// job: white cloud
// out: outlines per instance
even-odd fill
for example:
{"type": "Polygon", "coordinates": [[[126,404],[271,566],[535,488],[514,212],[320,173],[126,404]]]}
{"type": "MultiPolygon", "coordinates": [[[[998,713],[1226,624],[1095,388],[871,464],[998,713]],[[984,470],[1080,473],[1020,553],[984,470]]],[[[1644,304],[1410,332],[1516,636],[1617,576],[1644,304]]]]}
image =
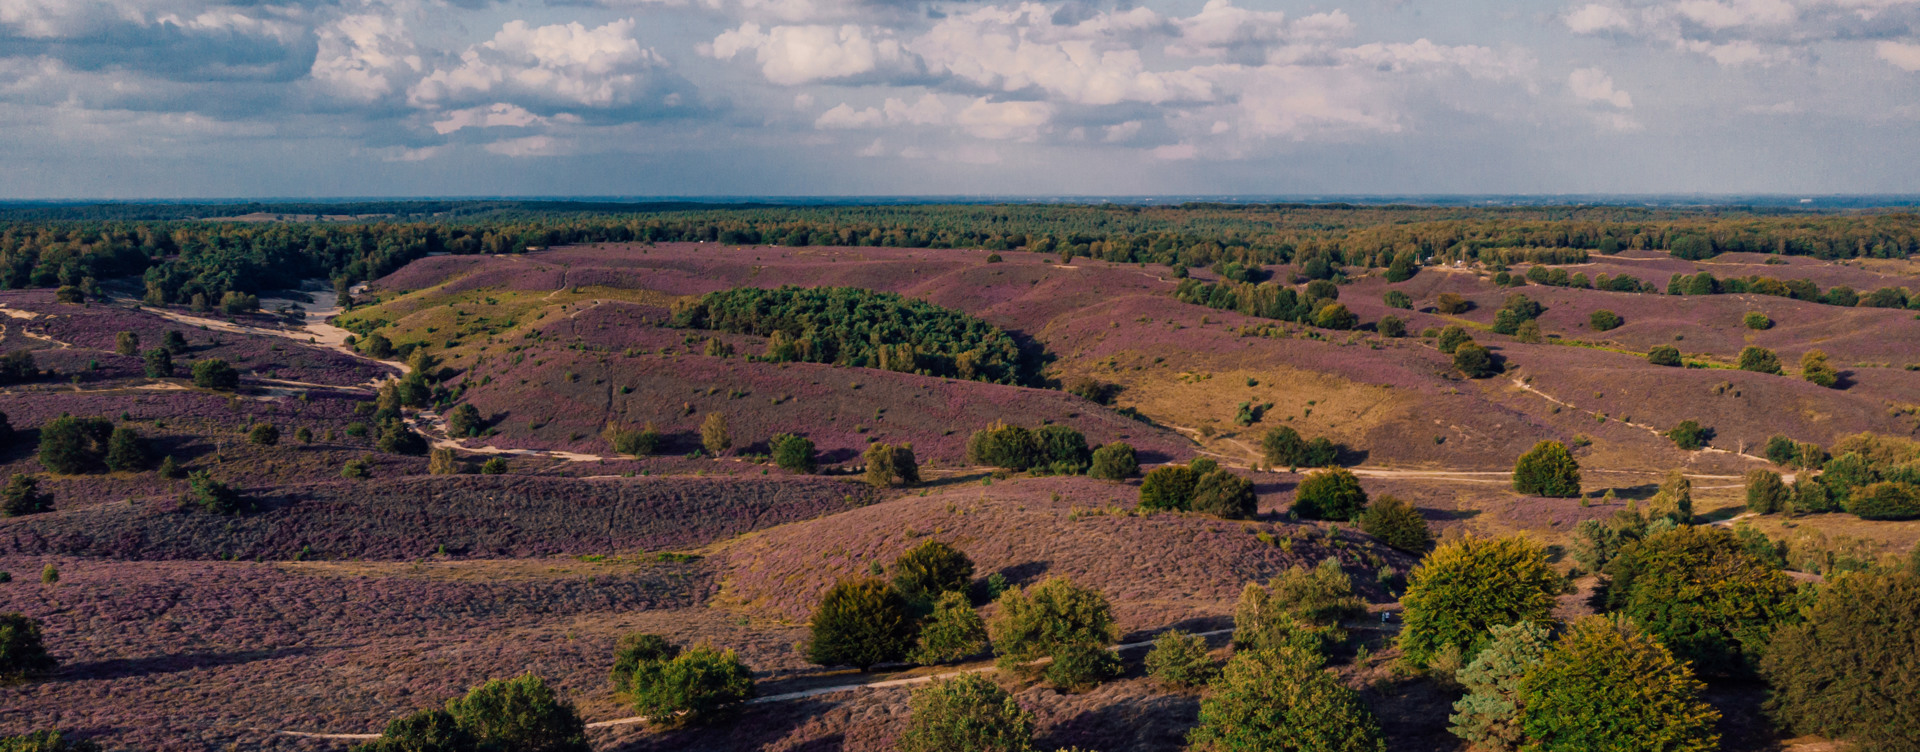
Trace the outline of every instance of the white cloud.
{"type": "Polygon", "coordinates": [[[1875,51],[1878,58],[1907,71],[1920,71],[1920,44],[1910,44],[1891,41],[1883,41],[1876,45],[1875,51]]]}
{"type": "Polygon", "coordinates": [[[1814,43],[1828,42],[1847,45],[1875,42],[1883,48],[1889,37],[1910,35],[1920,28],[1920,0],[1613,0],[1582,5],[1565,13],[1561,19],[1568,29],[1578,34],[1602,34],[1668,46],[1681,51],[1704,56],[1725,67],[1766,66],[1815,60],[1814,43]]]}
{"type": "Polygon", "coordinates": [[[899,42],[855,25],[829,26],[820,25],[778,26],[762,31],[758,24],[746,23],[717,37],[702,51],[724,61],[751,50],[766,79],[776,84],[793,85],[825,80],[848,78],[881,70],[903,70],[912,68],[912,61],[899,42]]]}
{"type": "Polygon", "coordinates": [[[1437,44],[1423,38],[1411,43],[1371,43],[1339,51],[1339,56],[1344,60],[1386,71],[1442,71],[1459,70],[1473,77],[1497,80],[1521,77],[1532,67],[1533,61],[1525,52],[1517,50],[1502,51],[1478,45],[1449,46],[1437,44]]]}
{"type": "Polygon", "coordinates": [[[1195,145],[1188,143],[1164,145],[1149,150],[1154,158],[1167,161],[1190,160],[1198,157],[1198,150],[1195,145]]]}
{"type": "Polygon", "coordinates": [[[309,75],[336,93],[351,99],[374,101],[395,93],[403,86],[402,75],[410,79],[422,70],[422,62],[402,20],[380,14],[357,14],[345,16],[316,30],[318,51],[309,75]]]}
{"type": "Polygon", "coordinates": [[[1612,78],[1599,68],[1585,68],[1575,70],[1570,74],[1568,84],[1570,90],[1578,99],[1605,103],[1621,109],[1631,109],[1633,105],[1631,97],[1627,92],[1616,89],[1612,78]]]}
{"type": "Polygon", "coordinates": [[[885,123],[885,115],[878,108],[868,108],[857,110],[847,104],[843,103],[819,115],[815,122],[815,127],[821,129],[854,129],[879,127],[885,123]]]}
{"type": "Polygon", "coordinates": [[[535,135],[489,143],[484,148],[488,152],[505,156],[519,158],[553,156],[568,153],[567,143],[546,135],[535,135]]]}
{"type": "Polygon", "coordinates": [[[465,128],[522,127],[550,122],[548,118],[542,117],[516,105],[504,103],[498,103],[491,105],[447,112],[444,118],[432,123],[432,128],[442,136],[465,128]]]}
{"type": "Polygon", "coordinates": [[[1569,29],[1578,34],[1590,34],[1604,31],[1623,30],[1631,29],[1635,24],[1634,20],[1624,9],[1598,4],[1588,4],[1573,11],[1565,16],[1565,22],[1569,29]]]}
{"type": "MultiPolygon", "coordinates": [[[[409,100],[417,106],[431,107],[465,102],[510,99],[526,104],[604,108],[628,105],[659,83],[650,75],[668,65],[652,48],[642,48],[633,36],[634,19],[624,19],[590,29],[577,22],[536,27],[519,20],[507,22],[491,40],[465,50],[458,67],[436,70],[410,89],[409,100]]],[[[671,106],[662,95],[656,104],[671,106]]]]}
{"type": "Polygon", "coordinates": [[[979,138],[997,140],[1034,140],[1045,130],[1055,113],[1055,106],[1045,102],[993,102],[981,97],[959,112],[955,119],[957,124],[971,134],[979,138]]]}
{"type": "Polygon", "coordinates": [[[822,114],[815,122],[815,127],[821,129],[844,129],[873,128],[885,125],[907,125],[924,126],[945,124],[950,120],[949,109],[940,98],[932,94],[926,94],[912,105],[899,98],[887,98],[881,108],[870,107],[857,110],[844,102],[822,114]]]}

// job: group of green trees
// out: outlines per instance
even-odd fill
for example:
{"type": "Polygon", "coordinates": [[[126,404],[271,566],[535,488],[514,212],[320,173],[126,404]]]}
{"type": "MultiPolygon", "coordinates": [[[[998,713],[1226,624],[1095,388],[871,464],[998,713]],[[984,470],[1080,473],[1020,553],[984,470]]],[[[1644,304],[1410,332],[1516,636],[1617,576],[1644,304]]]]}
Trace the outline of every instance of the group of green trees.
{"type": "Polygon", "coordinates": [[[752,334],[769,338],[765,358],[775,362],[799,361],[825,363],[1018,385],[1034,385],[1038,376],[1009,334],[971,315],[891,293],[844,287],[806,288],[787,286],[773,289],[745,288],[714,292],[677,306],[672,317],[676,326],[752,334]]]}
{"type": "Polygon", "coordinates": [[[1086,474],[1099,479],[1120,480],[1136,474],[1139,467],[1135,451],[1130,444],[1116,441],[1091,450],[1081,431],[1059,424],[1045,424],[1035,429],[997,421],[971,435],[966,446],[966,459],[971,464],[1018,472],[1060,475],[1086,474]]]}
{"type": "Polygon", "coordinates": [[[1823,291],[1812,280],[1802,279],[1781,280],[1757,275],[1740,278],[1718,279],[1705,270],[1692,275],[1674,274],[1669,280],[1666,291],[1670,295],[1760,294],[1845,307],[1897,308],[1920,309],[1920,302],[1909,289],[1887,286],[1862,294],[1847,286],[1838,285],[1823,291]]]}
{"type": "Polygon", "coordinates": [[[1475,342],[1462,326],[1450,325],[1431,335],[1435,337],[1435,343],[1440,352],[1452,355],[1454,368],[1469,379],[1487,378],[1505,371],[1504,360],[1487,348],[1475,342]]]}
{"type": "Polygon", "coordinates": [[[1834,445],[1831,455],[1816,444],[1797,442],[1785,436],[1771,437],[1763,452],[1774,464],[1801,469],[1792,484],[1785,483],[1780,474],[1767,470],[1750,471],[1746,480],[1748,510],[1761,514],[1784,513],[1800,514],[1844,511],[1869,520],[1899,520],[1920,518],[1920,443],[1904,438],[1864,433],[1844,438],[1834,445]]]}
{"type": "Polygon", "coordinates": [[[1338,301],[1338,286],[1324,280],[1316,280],[1307,284],[1302,292],[1289,285],[1270,282],[1256,284],[1226,280],[1215,284],[1189,278],[1178,283],[1172,295],[1182,302],[1207,306],[1219,310],[1232,310],[1246,315],[1305,324],[1333,330],[1352,329],[1359,325],[1358,317],[1338,301]]]}
{"type": "Polygon", "coordinates": [[[1170,511],[1191,511],[1209,514],[1225,519],[1250,519],[1256,515],[1258,499],[1252,482],[1206,458],[1198,458],[1185,465],[1163,465],[1147,473],[1140,484],[1138,507],[1145,510],[1170,511]]]}

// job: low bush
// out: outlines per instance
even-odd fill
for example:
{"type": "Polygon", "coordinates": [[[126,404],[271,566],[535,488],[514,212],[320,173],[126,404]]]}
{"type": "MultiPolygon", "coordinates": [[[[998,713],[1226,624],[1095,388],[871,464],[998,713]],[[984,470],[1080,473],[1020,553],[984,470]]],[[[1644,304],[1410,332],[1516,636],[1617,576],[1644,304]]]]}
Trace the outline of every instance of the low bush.
{"type": "Polygon", "coordinates": [[[631,705],[636,713],[648,717],[653,724],[667,726],[700,723],[753,697],[756,689],[750,671],[732,649],[722,651],[702,643],[668,659],[640,664],[630,680],[631,705]]]}
{"type": "Polygon", "coordinates": [[[1295,514],[1306,519],[1337,520],[1352,520],[1366,508],[1368,498],[1357,477],[1351,472],[1342,468],[1330,468],[1313,472],[1300,482],[1292,508],[1295,514]]]}
{"type": "Polygon", "coordinates": [[[1782,374],[1783,370],[1777,355],[1771,350],[1755,346],[1746,346],[1738,355],[1738,366],[1740,370],[1777,375],[1782,374]]]}
{"type": "Polygon", "coordinates": [[[1391,547],[1414,554],[1424,553],[1432,544],[1433,537],[1426,519],[1410,504],[1393,495],[1382,495],[1369,503],[1359,518],[1361,530],[1391,547]]]}
{"type": "Polygon", "coordinates": [[[1766,314],[1756,311],[1745,313],[1743,319],[1743,323],[1746,328],[1753,330],[1765,330],[1773,327],[1773,322],[1766,314]]]}
{"type": "Polygon", "coordinates": [[[1139,466],[1135,450],[1129,443],[1117,441],[1103,445],[1092,452],[1088,477],[1104,480],[1123,480],[1139,473],[1139,466]]]}
{"type": "Polygon", "coordinates": [[[541,677],[525,673],[513,679],[489,681],[473,689],[464,697],[448,703],[447,710],[458,727],[472,734],[482,750],[513,750],[517,752],[592,752],[586,737],[584,722],[571,702],[560,699],[541,677]]]}
{"type": "Polygon", "coordinates": [[[1122,674],[1121,661],[1116,654],[1102,646],[1083,642],[1072,642],[1059,647],[1051,654],[1051,662],[1046,665],[1043,675],[1047,682],[1062,691],[1072,693],[1084,692],[1122,674]]]}
{"type": "Polygon", "coordinates": [[[1186,510],[1191,508],[1193,495],[1200,477],[1190,467],[1177,465],[1165,465],[1148,472],[1141,483],[1138,503],[1141,508],[1153,510],[1186,510]]]}
{"type": "Polygon", "coordinates": [[[1252,482],[1230,471],[1222,469],[1207,473],[1197,481],[1191,505],[1193,511],[1209,514],[1225,519],[1252,519],[1257,513],[1258,499],[1252,482]]]}
{"type": "Polygon", "coordinates": [[[1624,323],[1620,316],[1610,310],[1602,309],[1593,312],[1589,318],[1590,327],[1596,332],[1605,332],[1619,327],[1624,323]]]}
{"type": "Polygon", "coordinates": [[[911,444],[890,444],[883,442],[874,442],[863,454],[865,465],[864,478],[867,483],[875,488],[907,487],[917,485],[921,482],[918,465],[911,444]]]}
{"type": "Polygon", "coordinates": [[[971,587],[975,566],[967,555],[942,541],[930,539],[898,556],[893,563],[890,571],[894,587],[911,601],[930,603],[946,592],[966,593],[971,587]]]}
{"type": "Polygon", "coordinates": [[[1470,341],[1460,344],[1453,352],[1453,366],[1469,379],[1478,379],[1487,378],[1501,373],[1504,369],[1499,359],[1488,349],[1470,341]]]}
{"type": "Polygon", "coordinates": [[[777,466],[791,472],[810,474],[816,472],[818,468],[815,446],[811,439],[791,434],[778,434],[769,441],[772,457],[777,466]]]}
{"type": "Polygon", "coordinates": [[[1667,345],[1659,345],[1650,349],[1647,355],[1648,362],[1654,365],[1670,367],[1677,367],[1683,365],[1682,357],[1678,349],[1667,345]]]}
{"type": "Polygon", "coordinates": [[[1713,431],[1700,425],[1697,421],[1687,419],[1665,433],[1671,439],[1678,448],[1688,451],[1696,451],[1705,447],[1713,435],[1713,431]]]}
{"type": "Polygon", "coordinates": [[[221,391],[235,391],[239,384],[239,373],[224,360],[217,358],[210,358],[194,362],[191,369],[193,382],[196,387],[221,391]]]}
{"type": "Polygon", "coordinates": [[[102,468],[114,428],[110,422],[97,418],[80,418],[63,414],[41,426],[38,456],[40,463],[51,472],[66,475],[93,472],[102,468]]]}
{"type": "Polygon", "coordinates": [[[31,475],[16,473],[9,476],[4,488],[0,488],[0,517],[15,517],[51,511],[53,510],[53,500],[51,495],[39,490],[38,478],[31,475]]]}
{"type": "Polygon", "coordinates": [[[254,507],[253,502],[225,483],[213,478],[209,472],[203,470],[192,473],[189,477],[189,499],[203,510],[214,514],[231,515],[251,511],[254,507]]]}
{"type": "Polygon", "coordinates": [[[1288,426],[1279,426],[1269,430],[1263,437],[1261,445],[1265,461],[1270,467],[1303,468],[1327,467],[1336,464],[1340,450],[1338,445],[1322,437],[1308,441],[1294,429],[1288,426]]]}

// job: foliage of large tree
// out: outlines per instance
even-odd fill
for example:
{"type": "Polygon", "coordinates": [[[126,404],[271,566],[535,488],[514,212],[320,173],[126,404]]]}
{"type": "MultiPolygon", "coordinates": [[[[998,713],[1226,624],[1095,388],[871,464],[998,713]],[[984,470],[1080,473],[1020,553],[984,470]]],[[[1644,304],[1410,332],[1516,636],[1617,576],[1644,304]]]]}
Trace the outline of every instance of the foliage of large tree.
{"type": "Polygon", "coordinates": [[[1566,446],[1559,441],[1543,440],[1517,459],[1513,474],[1513,487],[1516,492],[1529,495],[1567,498],[1578,497],[1581,492],[1581,477],[1579,465],[1566,446]]]}
{"type": "Polygon", "coordinates": [[[1064,577],[1053,577],[1025,589],[1008,589],[997,601],[999,609],[987,623],[994,650],[1004,663],[1020,663],[1051,655],[1066,644],[1082,643],[1105,646],[1117,637],[1117,626],[1106,598],[1099,591],[1081,587],[1064,577]]]}
{"type": "Polygon", "coordinates": [[[1729,529],[1708,526],[1678,526],[1629,546],[1605,568],[1610,577],[1608,601],[1619,604],[1620,612],[1635,619],[1642,628],[1700,671],[1712,675],[1744,676],[1752,671],[1774,626],[1794,616],[1794,587],[1791,579],[1773,565],[1752,555],[1729,529]]]}
{"type": "Polygon", "coordinates": [[[1804,622],[1781,626],[1773,634],[1760,671],[1773,690],[1767,707],[1772,716],[1795,733],[1814,734],[1846,740],[1863,749],[1903,752],[1920,752],[1920,644],[1920,554],[1914,554],[1909,571],[1896,573],[1843,573],[1829,580],[1807,610],[1804,622]]]}
{"type": "Polygon", "coordinates": [[[1547,620],[1566,583],[1548,563],[1544,550],[1521,537],[1490,538],[1467,537],[1442,545],[1430,554],[1411,572],[1402,602],[1404,624],[1398,642],[1404,654],[1417,661],[1427,662],[1448,646],[1456,646],[1464,659],[1471,660],[1490,638],[1489,628],[1525,621],[1547,620]]]}
{"type": "Polygon", "coordinates": [[[1383,752],[1385,748],[1375,717],[1358,696],[1321,667],[1321,659],[1316,654],[1287,648],[1237,651],[1227,663],[1212,692],[1202,702],[1198,726],[1188,735],[1191,748],[1200,752],[1383,752]]]}
{"type": "Polygon", "coordinates": [[[458,726],[474,736],[481,750],[508,752],[592,752],[585,734],[585,724],[572,703],[560,698],[541,677],[528,673],[512,679],[495,679],[473,688],[465,697],[449,701],[446,709],[458,726]]]}
{"type": "Polygon", "coordinates": [[[1611,752],[1630,749],[1651,752],[1710,752],[1719,749],[1718,712],[1699,697],[1705,686],[1656,639],[1625,618],[1595,615],[1581,618],[1525,676],[1519,692],[1528,750],[1544,752],[1611,752]]]}
{"type": "Polygon", "coordinates": [[[1520,622],[1515,624],[1492,627],[1488,646],[1456,675],[1465,695],[1453,704],[1454,713],[1449,717],[1451,732],[1482,752],[1515,752],[1524,741],[1520,699],[1521,686],[1527,672],[1543,658],[1551,643],[1551,629],[1541,622],[1520,622]]]}
{"type": "Polygon", "coordinates": [[[897,752],[1032,752],[1034,716],[1020,707],[1008,693],[982,674],[968,673],[949,679],[935,681],[912,692],[908,725],[898,743],[897,752]]]}
{"type": "Polygon", "coordinates": [[[904,660],[914,650],[919,627],[907,598],[885,581],[875,578],[840,580],[823,595],[810,621],[811,634],[804,647],[809,661],[825,666],[848,665],[865,671],[877,664],[904,660]]]}

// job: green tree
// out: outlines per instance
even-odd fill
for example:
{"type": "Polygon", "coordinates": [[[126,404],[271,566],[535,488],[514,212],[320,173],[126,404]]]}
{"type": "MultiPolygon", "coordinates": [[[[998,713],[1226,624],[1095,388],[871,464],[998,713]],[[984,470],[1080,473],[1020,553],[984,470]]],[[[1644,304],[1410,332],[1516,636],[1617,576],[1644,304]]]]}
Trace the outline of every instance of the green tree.
{"type": "Polygon", "coordinates": [[[1265,460],[1269,466],[1290,468],[1331,466],[1336,463],[1339,450],[1332,442],[1323,438],[1317,438],[1311,441],[1305,440],[1293,427],[1279,426],[1267,431],[1262,440],[1262,449],[1265,460]]]}
{"type": "Polygon", "coordinates": [[[931,602],[946,592],[965,593],[971,586],[975,568],[973,562],[961,551],[942,541],[930,539],[904,552],[892,562],[891,575],[894,586],[911,601],[931,602]]]}
{"type": "Polygon", "coordinates": [[[1450,645],[1458,649],[1462,658],[1470,661],[1487,644],[1490,628],[1525,621],[1542,621],[1548,619],[1566,583],[1548,564],[1544,550],[1521,537],[1487,538],[1468,537],[1439,546],[1412,571],[1402,603],[1404,625],[1398,640],[1402,653],[1414,660],[1426,663],[1450,645]]]}
{"type": "Polygon", "coordinates": [[[453,715],[444,710],[429,708],[390,721],[379,738],[351,748],[351,752],[477,752],[480,742],[469,732],[461,727],[453,715]]]}
{"type": "Polygon", "coordinates": [[[456,475],[461,473],[462,469],[455,453],[451,448],[434,448],[429,452],[428,471],[430,475],[456,475]]]}
{"type": "Polygon", "coordinates": [[[1627,548],[1605,568],[1610,578],[1608,600],[1619,605],[1620,612],[1635,619],[1645,631],[1698,670],[1711,675],[1744,676],[1751,673],[1773,627],[1793,614],[1795,589],[1792,580],[1774,566],[1752,555],[1729,529],[1707,526],[1683,526],[1660,532],[1627,548]]]}
{"type": "Polygon", "coordinates": [[[41,426],[37,458],[45,468],[56,474],[71,475],[93,472],[102,466],[113,430],[112,424],[104,419],[92,418],[79,418],[64,414],[41,426]]]}
{"type": "Polygon", "coordinates": [[[1145,660],[1146,673],[1165,686],[1182,689],[1203,686],[1212,681],[1219,672],[1208,652],[1205,638],[1175,629],[1164,632],[1156,638],[1145,660]]]}
{"type": "Polygon", "coordinates": [[[163,334],[161,347],[175,356],[187,353],[190,348],[182,332],[175,330],[168,330],[163,334]]]}
{"type": "Polygon", "coordinates": [[[1392,308],[1411,310],[1413,306],[1413,301],[1405,292],[1397,290],[1389,290],[1384,294],[1383,298],[1386,305],[1392,308]]]}
{"type": "Polygon", "coordinates": [[[1247,583],[1234,611],[1235,628],[1232,640],[1236,648],[1245,650],[1291,648],[1322,654],[1333,646],[1345,641],[1347,634],[1340,626],[1342,620],[1354,618],[1365,612],[1365,603],[1354,595],[1350,579],[1341,568],[1337,559],[1328,558],[1312,569],[1296,566],[1290,567],[1265,584],[1247,583]]]}
{"type": "Polygon", "coordinates": [[[1352,329],[1358,322],[1357,316],[1350,311],[1344,304],[1329,302],[1319,308],[1314,314],[1314,325],[1321,328],[1336,330],[1345,330],[1352,329]]]}
{"type": "Polygon", "coordinates": [[[126,357],[137,357],[139,353],[140,340],[137,334],[131,331],[121,331],[116,334],[116,353],[126,357]]]}
{"type": "Polygon", "coordinates": [[[1849,512],[1865,520],[1904,520],[1920,518],[1920,491],[1908,483],[1896,482],[1879,482],[1853,489],[1844,508],[1849,512]]]}
{"type": "Polygon", "coordinates": [[[585,735],[585,724],[572,704],[559,698],[543,679],[530,673],[511,679],[489,681],[471,690],[465,697],[449,701],[446,709],[458,726],[474,736],[482,749],[506,752],[592,752],[585,735]]]}
{"type": "Polygon", "coordinates": [[[10,475],[6,484],[0,491],[0,517],[15,517],[44,512],[53,511],[53,500],[51,495],[39,490],[38,478],[27,474],[15,473],[10,475]]]}
{"type": "Polygon", "coordinates": [[[1477,379],[1486,378],[1500,373],[1503,369],[1501,363],[1487,348],[1471,342],[1460,344],[1453,352],[1453,366],[1469,379],[1477,379]]]}
{"type": "Polygon", "coordinates": [[[1693,516],[1693,504],[1691,496],[1691,481],[1677,469],[1669,472],[1658,488],[1656,493],[1649,503],[1649,512],[1653,520],[1665,519],[1677,524],[1691,524],[1693,516]]]}
{"type": "Polygon", "coordinates": [[[192,366],[192,376],[194,385],[201,388],[222,391],[235,391],[239,386],[239,373],[224,360],[217,357],[195,361],[192,366]]]}
{"type": "Polygon", "coordinates": [[[1471,336],[1461,327],[1457,325],[1449,325],[1442,330],[1438,337],[1437,346],[1442,353],[1453,354],[1460,345],[1472,342],[1471,336]]]}
{"type": "Polygon", "coordinates": [[[865,465],[864,478],[867,483],[877,488],[918,485],[921,481],[917,462],[911,444],[894,445],[875,441],[863,454],[865,465]]]}
{"type": "Polygon", "coordinates": [[[1513,488],[1517,493],[1548,497],[1571,498],[1579,496],[1581,492],[1581,475],[1579,465],[1565,444],[1557,441],[1542,440],[1518,459],[1513,472],[1513,488]]]}
{"type": "Polygon", "coordinates": [[[680,648],[659,635],[646,633],[630,633],[621,637],[616,646],[614,664],[610,674],[610,682],[617,695],[630,696],[635,689],[635,679],[658,669],[659,665],[680,655],[680,648]]]}
{"type": "Polygon", "coordinates": [[[391,340],[383,334],[375,332],[359,341],[358,346],[362,354],[375,359],[384,360],[394,357],[395,351],[391,340]]]}
{"type": "Polygon", "coordinates": [[[1104,445],[1093,451],[1088,476],[1099,480],[1123,480],[1139,473],[1139,466],[1134,448],[1126,442],[1116,441],[1104,445]]]}
{"type": "Polygon", "coordinates": [[[732,649],[719,650],[702,643],[668,659],[639,664],[630,682],[633,709],[656,724],[669,726],[702,722],[753,697],[755,689],[751,673],[732,649]]]}
{"type": "Polygon", "coordinates": [[[27,382],[39,377],[40,371],[31,350],[13,350],[0,357],[0,384],[11,384],[27,382]]]}
{"type": "Polygon", "coordinates": [[[1299,483],[1292,509],[1294,513],[1304,519],[1339,520],[1352,520],[1362,512],[1368,503],[1368,497],[1356,476],[1345,468],[1327,468],[1311,473],[1299,483]]]}
{"type": "Polygon", "coordinates": [[[75,740],[67,737],[57,730],[43,730],[20,735],[0,736],[0,752],[102,752],[102,747],[91,740],[75,740]]]}
{"type": "Polygon", "coordinates": [[[1080,587],[1063,577],[1053,577],[1023,590],[1009,589],[998,598],[999,611],[987,622],[992,644],[1003,665],[1012,665],[1055,654],[1061,646],[1080,643],[1102,646],[1110,644],[1117,636],[1117,628],[1108,601],[1099,591],[1080,587]]]}
{"type": "Polygon", "coordinates": [[[1617,328],[1623,324],[1623,320],[1615,312],[1605,309],[1595,310],[1590,316],[1589,323],[1593,331],[1604,332],[1617,328]]]}
{"type": "Polygon", "coordinates": [[[1891,752],[1920,752],[1920,683],[1913,680],[1920,675],[1920,554],[1913,554],[1906,573],[1842,573],[1830,578],[1809,605],[1804,622],[1783,625],[1774,632],[1761,663],[1761,674],[1773,691],[1766,706],[1770,716],[1796,734],[1813,734],[1849,741],[1858,749],[1891,752]]]}
{"type": "Polygon", "coordinates": [[[1407,325],[1405,320],[1397,316],[1389,315],[1382,317],[1375,327],[1381,336],[1391,338],[1406,337],[1407,325]]]}
{"type": "Polygon", "coordinates": [[[1712,430],[1704,427],[1694,420],[1685,420],[1665,433],[1675,444],[1679,448],[1686,451],[1696,451],[1705,447],[1713,434],[1712,430]]]}
{"type": "Polygon", "coordinates": [[[1834,388],[1838,386],[1840,373],[1828,362],[1828,355],[1823,351],[1815,349],[1806,352],[1803,356],[1801,362],[1802,378],[1807,381],[1823,387],[1834,388]]]}
{"type": "Polygon", "coordinates": [[[1520,700],[1521,685],[1527,672],[1541,661],[1551,644],[1551,634],[1547,625],[1537,622],[1520,622],[1515,624],[1492,627],[1487,647],[1456,675],[1466,694],[1453,704],[1454,713],[1449,717],[1450,731],[1476,749],[1486,752],[1516,752],[1524,741],[1520,700]]]}
{"type": "Polygon", "coordinates": [[[213,478],[208,471],[202,470],[189,474],[189,499],[204,510],[216,514],[230,515],[252,510],[253,502],[225,483],[213,478]]]}
{"type": "Polygon", "coordinates": [[[850,665],[864,672],[877,664],[905,660],[915,647],[918,627],[907,598],[889,584],[876,578],[840,580],[824,594],[811,619],[811,633],[804,649],[809,661],[825,666],[850,665]]]}
{"type": "Polygon", "coordinates": [[[143,359],[144,373],[149,378],[171,378],[174,372],[174,365],[171,352],[163,348],[155,348],[146,352],[143,359]]]}
{"type": "Polygon", "coordinates": [[[480,469],[480,474],[485,475],[504,475],[509,473],[510,469],[510,465],[504,457],[495,456],[490,458],[483,463],[480,469]]]}
{"type": "Polygon", "coordinates": [[[118,472],[136,472],[148,469],[152,464],[152,457],[146,441],[133,428],[121,426],[113,429],[109,436],[104,462],[108,469],[118,472]]]}
{"type": "Polygon", "coordinates": [[[381,426],[379,437],[376,442],[376,448],[385,453],[415,456],[425,455],[430,447],[427,440],[408,426],[405,422],[397,418],[386,420],[381,426]]]}
{"type": "Polygon", "coordinates": [[[1140,486],[1139,507],[1152,510],[1186,510],[1191,508],[1193,496],[1200,476],[1187,466],[1165,465],[1147,472],[1140,486]]]}
{"type": "Polygon", "coordinates": [[[934,604],[932,613],[921,627],[917,646],[912,655],[914,661],[923,664],[937,664],[958,661],[984,652],[988,647],[988,634],[984,623],[963,592],[947,591],[940,594],[934,604]]]}
{"type": "Polygon", "coordinates": [[[1433,537],[1426,519],[1410,504],[1393,495],[1383,495],[1370,502],[1358,520],[1362,531],[1394,548],[1414,554],[1424,553],[1432,544],[1433,537]]]}
{"type": "Polygon", "coordinates": [[[1757,311],[1753,311],[1745,314],[1743,318],[1743,323],[1748,329],[1757,330],[1765,330],[1773,327],[1773,322],[1766,314],[1757,311]]]}
{"type": "Polygon", "coordinates": [[[253,426],[249,431],[247,438],[250,444],[269,447],[278,445],[282,432],[272,423],[260,423],[253,426]]]}
{"type": "Polygon", "coordinates": [[[1785,511],[1791,503],[1792,493],[1780,474],[1764,469],[1755,469],[1746,473],[1746,505],[1748,510],[1756,514],[1769,514],[1785,511]]]}
{"type": "Polygon", "coordinates": [[[810,474],[816,472],[818,467],[814,443],[810,439],[792,434],[778,434],[769,441],[774,462],[778,467],[795,473],[810,474]]]}
{"type": "Polygon", "coordinates": [[[1778,375],[1783,373],[1782,367],[1776,354],[1771,350],[1755,346],[1748,346],[1743,348],[1738,357],[1738,367],[1742,370],[1754,372],[1778,375]]]}
{"type": "Polygon", "coordinates": [[[1039,466],[1054,474],[1071,475],[1087,472],[1091,460],[1091,452],[1083,435],[1072,427],[1056,424],[1049,424],[1032,433],[1040,454],[1039,466]]]}
{"type": "Polygon", "coordinates": [[[970,464],[1022,471],[1044,464],[1044,455],[1037,436],[1023,427],[997,421],[970,436],[967,446],[967,460],[970,464]]]}
{"type": "Polygon", "coordinates": [[[718,457],[732,447],[732,439],[727,420],[723,414],[716,412],[707,415],[703,422],[700,430],[703,446],[709,455],[718,457]]]}
{"type": "Polygon", "coordinates": [[[1649,363],[1660,366],[1675,367],[1682,365],[1682,357],[1678,349],[1668,345],[1659,345],[1650,349],[1647,356],[1649,363]]]}
{"type": "MultiPolygon", "coordinates": [[[[484,422],[476,407],[469,403],[460,403],[447,412],[447,429],[449,437],[458,438],[466,438],[479,435],[484,426],[484,422]]],[[[621,450],[616,445],[616,451],[637,456],[639,453],[621,450]]]]}
{"type": "Polygon", "coordinates": [[[57,667],[57,661],[46,653],[39,621],[18,613],[0,614],[0,685],[36,678],[50,672],[57,667]]]}
{"type": "Polygon", "coordinates": [[[1213,515],[1225,519],[1251,519],[1256,515],[1258,499],[1252,482],[1230,471],[1222,469],[1210,472],[1201,477],[1196,485],[1191,505],[1194,511],[1213,515]]]}
{"type": "Polygon", "coordinates": [[[1720,714],[1699,697],[1704,685],[1660,643],[1625,618],[1594,615],[1579,619],[1522,680],[1520,694],[1527,749],[1545,752],[1609,752],[1626,749],[1665,752],[1710,752],[1720,747],[1715,725],[1720,714]]]}
{"type": "Polygon", "coordinates": [[[1629,501],[1627,508],[1615,512],[1606,523],[1596,520],[1583,520],[1576,526],[1571,554],[1580,567],[1589,572],[1598,572],[1628,545],[1645,537],[1648,527],[1648,521],[1633,502],[1629,501]]]}
{"type": "Polygon", "coordinates": [[[1073,693],[1085,692],[1123,673],[1119,657],[1113,652],[1102,646],[1083,642],[1075,642],[1058,646],[1050,656],[1051,660],[1042,670],[1042,674],[1049,684],[1064,692],[1073,693]]]}
{"type": "Polygon", "coordinates": [[[1374,717],[1357,695],[1321,668],[1319,656],[1292,649],[1237,651],[1228,662],[1214,689],[1202,702],[1198,726],[1189,735],[1190,748],[1202,752],[1381,752],[1386,749],[1374,717]]]}
{"type": "Polygon", "coordinates": [[[911,692],[909,722],[898,743],[897,752],[1032,752],[1034,717],[1018,705],[1009,694],[983,675],[974,673],[936,681],[911,692]]]}

